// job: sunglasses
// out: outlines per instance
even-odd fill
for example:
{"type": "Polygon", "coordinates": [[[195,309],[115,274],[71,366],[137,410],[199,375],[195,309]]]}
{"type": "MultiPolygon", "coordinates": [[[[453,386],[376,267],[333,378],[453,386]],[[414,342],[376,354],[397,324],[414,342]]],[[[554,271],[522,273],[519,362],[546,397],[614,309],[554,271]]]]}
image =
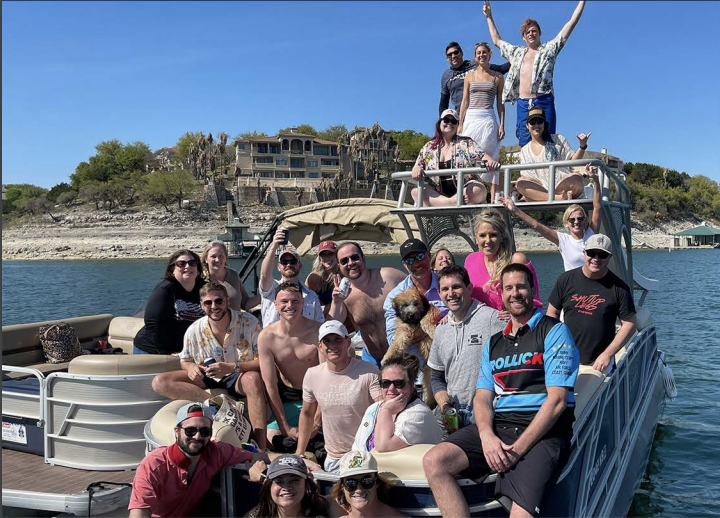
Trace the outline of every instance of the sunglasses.
{"type": "Polygon", "coordinates": [[[585,252],[589,258],[598,258],[602,260],[607,259],[610,255],[610,254],[604,251],[594,250],[586,250],[585,252]]]}
{"type": "Polygon", "coordinates": [[[401,389],[405,387],[407,383],[407,381],[403,379],[389,380],[391,379],[383,379],[379,381],[382,389],[388,389],[393,384],[397,389],[401,389]]]}
{"type": "Polygon", "coordinates": [[[579,216],[581,217],[574,218],[570,217],[567,221],[571,224],[575,224],[575,222],[580,223],[584,222],[585,221],[585,217],[583,216],[579,216]]]}
{"type": "Polygon", "coordinates": [[[444,123],[452,125],[457,125],[458,123],[458,122],[455,118],[449,117],[444,117],[446,118],[441,119],[444,123]]]}
{"type": "Polygon", "coordinates": [[[226,299],[222,298],[216,298],[214,299],[210,299],[202,301],[202,305],[205,307],[210,307],[214,304],[218,306],[222,305],[226,299]]]}
{"type": "Polygon", "coordinates": [[[212,427],[204,427],[200,428],[196,427],[177,427],[182,429],[184,433],[187,438],[191,438],[195,436],[199,432],[201,437],[206,438],[212,435],[212,427]]]}
{"type": "Polygon", "coordinates": [[[319,254],[322,258],[331,257],[335,256],[335,253],[330,251],[324,251],[319,254]]]}
{"type": "Polygon", "coordinates": [[[421,252],[423,253],[419,253],[413,257],[407,257],[403,259],[403,263],[404,263],[409,266],[415,263],[416,262],[422,261],[426,256],[426,252],[421,252]]]}
{"type": "Polygon", "coordinates": [[[375,486],[377,481],[377,477],[373,476],[365,477],[359,480],[352,478],[347,478],[342,481],[342,484],[345,489],[349,491],[355,491],[359,485],[366,489],[370,489],[375,486]]]}
{"type": "Polygon", "coordinates": [[[292,265],[296,265],[298,262],[298,260],[294,258],[290,259],[282,259],[279,261],[281,265],[285,266],[292,265]]]}
{"type": "Polygon", "coordinates": [[[187,261],[181,260],[179,260],[175,262],[175,266],[181,269],[187,267],[185,266],[195,267],[198,265],[197,261],[198,260],[192,259],[187,261]]]}
{"type": "Polygon", "coordinates": [[[527,122],[531,125],[540,125],[544,124],[545,120],[540,118],[534,118],[530,120],[527,122]]]}
{"type": "Polygon", "coordinates": [[[359,261],[361,257],[360,256],[359,254],[353,254],[351,255],[343,258],[339,260],[340,265],[345,265],[349,263],[351,260],[355,262],[359,261]]]}
{"type": "Polygon", "coordinates": [[[460,54],[462,52],[459,50],[456,50],[449,52],[445,55],[448,57],[453,57],[460,54]]]}

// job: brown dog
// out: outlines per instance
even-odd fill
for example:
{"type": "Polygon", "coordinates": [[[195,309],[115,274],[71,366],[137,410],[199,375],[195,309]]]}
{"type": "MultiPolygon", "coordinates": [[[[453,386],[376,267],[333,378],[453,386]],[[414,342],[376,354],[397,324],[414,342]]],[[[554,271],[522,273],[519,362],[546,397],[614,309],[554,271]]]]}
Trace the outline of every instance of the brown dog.
{"type": "MultiPolygon", "coordinates": [[[[419,352],[427,363],[440,311],[427,300],[416,288],[412,287],[397,295],[392,302],[396,315],[396,326],[394,339],[382,361],[396,354],[404,352],[414,344],[418,344],[419,352]]],[[[426,364],[423,370],[423,393],[425,402],[431,409],[436,406],[430,383],[430,369],[426,364]]]]}

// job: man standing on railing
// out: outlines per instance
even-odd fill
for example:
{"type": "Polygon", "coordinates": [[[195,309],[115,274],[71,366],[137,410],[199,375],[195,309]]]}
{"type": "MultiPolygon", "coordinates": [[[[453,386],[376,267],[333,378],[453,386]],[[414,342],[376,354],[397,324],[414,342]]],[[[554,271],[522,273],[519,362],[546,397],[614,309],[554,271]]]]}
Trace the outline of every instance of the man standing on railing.
{"type": "Polygon", "coordinates": [[[584,250],[584,263],[582,267],[567,271],[559,277],[550,296],[547,315],[559,319],[560,310],[564,310],[564,322],[571,330],[579,350],[581,364],[588,365],[603,373],[609,372],[614,364],[614,355],[634,332],[636,324],[636,312],[631,290],[625,282],[609,270],[608,266],[612,252],[611,240],[603,234],[594,234],[586,240],[584,250]],[[618,317],[621,323],[619,331],[615,334],[615,324],[618,317]]]}
{"type": "MultiPolygon", "coordinates": [[[[441,79],[441,90],[439,108],[440,115],[448,108],[451,100],[455,110],[459,112],[463,97],[464,78],[468,73],[477,68],[478,64],[476,61],[463,60],[463,52],[459,43],[452,41],[445,48],[446,58],[450,65],[449,69],[443,72],[441,79]]],[[[490,70],[506,74],[510,68],[510,63],[506,63],[502,65],[490,64],[490,70]]]]}
{"type": "Polygon", "coordinates": [[[580,0],[570,19],[563,27],[556,37],[547,43],[541,45],[541,31],[538,22],[532,19],[526,19],[519,29],[526,46],[517,46],[502,40],[494,21],[489,0],[486,0],[483,9],[493,43],[499,48],[502,54],[511,64],[503,90],[503,102],[517,103],[516,135],[521,147],[531,141],[526,126],[528,110],[537,105],[545,110],[550,134],[556,134],[556,116],[554,99],[553,78],[554,68],[557,56],[577,24],[582,14],[585,2],[580,0]]]}

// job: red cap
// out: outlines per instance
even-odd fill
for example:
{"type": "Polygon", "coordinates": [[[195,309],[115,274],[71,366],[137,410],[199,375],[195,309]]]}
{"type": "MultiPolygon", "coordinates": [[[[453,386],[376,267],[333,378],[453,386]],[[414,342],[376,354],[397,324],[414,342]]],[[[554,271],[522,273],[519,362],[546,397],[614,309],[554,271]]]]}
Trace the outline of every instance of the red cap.
{"type": "Polygon", "coordinates": [[[329,251],[336,252],[336,247],[337,249],[335,242],[331,240],[327,240],[320,243],[318,247],[318,253],[320,253],[324,251],[329,251]]]}

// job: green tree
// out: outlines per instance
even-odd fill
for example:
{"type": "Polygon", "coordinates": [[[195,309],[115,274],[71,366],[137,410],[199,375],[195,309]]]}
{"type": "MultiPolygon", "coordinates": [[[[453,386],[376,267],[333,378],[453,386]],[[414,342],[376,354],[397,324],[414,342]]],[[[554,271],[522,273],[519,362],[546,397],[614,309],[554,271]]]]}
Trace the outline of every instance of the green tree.
{"type": "Polygon", "coordinates": [[[400,148],[399,160],[415,160],[417,157],[423,145],[429,141],[433,137],[411,130],[407,130],[399,131],[391,130],[391,136],[398,144],[400,148]]]}
{"type": "Polygon", "coordinates": [[[266,138],[269,136],[264,132],[252,131],[250,132],[242,132],[235,136],[233,141],[242,140],[253,139],[266,138]]]}
{"type": "Polygon", "coordinates": [[[65,182],[61,182],[50,189],[46,195],[47,199],[52,202],[56,202],[59,196],[65,192],[74,191],[70,185],[65,182]]]}
{"type": "Polygon", "coordinates": [[[28,212],[27,207],[27,200],[47,195],[47,189],[31,184],[6,184],[6,197],[3,203],[3,214],[10,214],[14,212],[28,212]]]}
{"type": "Polygon", "coordinates": [[[78,192],[73,190],[69,190],[71,191],[66,191],[60,194],[57,198],[57,203],[65,206],[66,207],[70,207],[75,201],[78,197],[78,192]]]}
{"type": "Polygon", "coordinates": [[[190,172],[186,170],[179,169],[174,171],[167,172],[163,171],[157,171],[148,175],[148,180],[147,184],[143,189],[141,195],[144,199],[151,203],[161,205],[170,213],[171,207],[176,202],[178,209],[182,209],[182,200],[189,198],[199,190],[199,183],[195,180],[190,172]]]}
{"type": "Polygon", "coordinates": [[[305,135],[318,136],[318,131],[312,126],[308,124],[301,124],[297,126],[288,127],[278,130],[278,134],[283,133],[290,133],[291,128],[295,128],[297,133],[305,135]]]}
{"type": "Polygon", "coordinates": [[[188,157],[191,145],[196,144],[200,135],[200,132],[185,132],[178,140],[176,144],[176,154],[173,161],[177,164],[184,164],[188,157]]]}
{"type": "Polygon", "coordinates": [[[328,127],[317,134],[318,138],[335,142],[339,141],[340,137],[344,136],[349,131],[345,125],[334,125],[328,127]]]}
{"type": "Polygon", "coordinates": [[[95,146],[96,154],[87,160],[80,163],[70,178],[72,187],[78,188],[86,183],[95,181],[100,182],[105,182],[127,171],[139,169],[144,170],[146,161],[150,154],[150,150],[146,143],[138,142],[122,145],[118,139],[102,142],[95,146]]]}
{"type": "Polygon", "coordinates": [[[79,196],[82,200],[94,203],[97,211],[100,207],[100,203],[104,201],[103,196],[103,186],[101,182],[91,181],[82,185],[79,190],[79,196]]]}

